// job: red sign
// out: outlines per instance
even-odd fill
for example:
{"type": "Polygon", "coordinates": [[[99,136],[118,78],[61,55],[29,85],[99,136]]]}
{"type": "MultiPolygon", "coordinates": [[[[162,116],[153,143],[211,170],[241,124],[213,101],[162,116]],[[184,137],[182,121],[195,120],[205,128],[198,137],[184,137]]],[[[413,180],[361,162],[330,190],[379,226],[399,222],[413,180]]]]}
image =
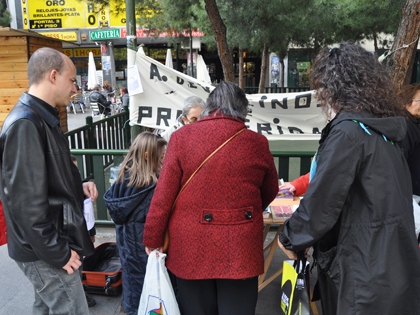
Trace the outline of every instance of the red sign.
{"type": "MultiPolygon", "coordinates": [[[[153,31],[149,31],[149,29],[145,28],[136,28],[136,37],[139,38],[156,37],[153,31]]],[[[167,32],[163,32],[159,34],[158,33],[158,37],[166,37],[171,36],[173,37],[178,36],[178,32],[172,32],[174,33],[170,34],[167,32]]],[[[192,31],[192,36],[195,37],[200,37],[205,36],[203,35],[205,34],[200,31],[192,31]]],[[[120,33],[120,37],[122,38],[126,38],[127,36],[127,32],[126,28],[121,28],[120,33]]],[[[181,34],[186,37],[190,36],[190,32],[189,31],[185,31],[181,34]]]]}

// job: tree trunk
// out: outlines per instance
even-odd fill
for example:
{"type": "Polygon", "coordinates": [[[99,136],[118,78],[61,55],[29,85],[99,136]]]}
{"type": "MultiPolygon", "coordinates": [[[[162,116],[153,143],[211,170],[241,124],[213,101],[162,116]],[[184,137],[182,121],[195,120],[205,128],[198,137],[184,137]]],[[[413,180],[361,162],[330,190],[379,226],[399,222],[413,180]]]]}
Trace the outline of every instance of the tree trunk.
{"type": "Polygon", "coordinates": [[[375,31],[373,31],[373,38],[374,46],[374,50],[376,54],[377,57],[378,55],[378,50],[379,52],[378,43],[378,39],[377,35],[375,31]]]}
{"type": "Polygon", "coordinates": [[[239,87],[243,89],[244,87],[244,66],[243,68],[244,63],[243,50],[240,46],[238,50],[239,60],[238,66],[239,68],[238,75],[239,75],[238,79],[238,83],[239,87]]]}
{"type": "Polygon", "coordinates": [[[285,79],[285,74],[286,76],[285,69],[284,58],[279,58],[281,66],[281,70],[280,85],[281,87],[285,87],[285,83],[284,85],[285,79]]]}
{"type": "Polygon", "coordinates": [[[391,54],[388,58],[387,65],[391,71],[394,83],[398,92],[405,85],[410,84],[415,55],[417,50],[418,39],[420,32],[420,16],[419,12],[420,8],[420,0],[407,0],[407,1],[403,8],[402,17],[394,43],[391,50],[391,54]]]}
{"type": "Polygon", "coordinates": [[[222,65],[224,76],[224,80],[227,81],[234,82],[235,80],[233,69],[233,58],[231,52],[227,43],[226,27],[221,17],[215,0],[205,0],[205,8],[208,16],[213,28],[215,34],[215,38],[217,45],[218,54],[222,65]]]}
{"type": "Polygon", "coordinates": [[[264,93],[265,80],[266,76],[268,53],[268,44],[264,44],[262,53],[261,62],[261,69],[259,86],[258,93],[264,93]]]}

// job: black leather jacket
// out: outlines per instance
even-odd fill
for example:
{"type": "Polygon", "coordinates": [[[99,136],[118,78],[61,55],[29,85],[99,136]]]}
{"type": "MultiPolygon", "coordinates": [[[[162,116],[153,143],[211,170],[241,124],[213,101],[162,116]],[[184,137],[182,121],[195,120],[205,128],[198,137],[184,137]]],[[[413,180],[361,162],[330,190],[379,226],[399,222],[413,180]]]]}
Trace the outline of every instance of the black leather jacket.
{"type": "Polygon", "coordinates": [[[34,96],[24,93],[19,100],[4,122],[0,136],[0,146],[1,194],[7,225],[8,249],[10,257],[16,261],[25,262],[41,260],[60,268],[66,264],[70,257],[70,248],[74,249],[81,255],[89,255],[93,253],[93,245],[90,239],[83,214],[83,191],[79,171],[71,160],[68,143],[62,133],[59,123],[58,111],[47,103],[34,96]]]}
{"type": "Polygon", "coordinates": [[[102,104],[105,107],[109,107],[111,104],[111,102],[106,100],[106,97],[101,93],[97,91],[93,91],[90,95],[89,98],[90,102],[94,102],[102,104]]]}

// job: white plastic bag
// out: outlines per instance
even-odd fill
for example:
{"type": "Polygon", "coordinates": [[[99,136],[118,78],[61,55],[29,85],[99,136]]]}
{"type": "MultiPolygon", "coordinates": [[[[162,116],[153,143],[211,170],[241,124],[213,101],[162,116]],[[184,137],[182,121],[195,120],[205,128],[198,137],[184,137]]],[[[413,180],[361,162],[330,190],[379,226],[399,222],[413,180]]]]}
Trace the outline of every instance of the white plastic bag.
{"type": "Polygon", "coordinates": [[[149,255],[146,270],[143,288],[139,304],[138,315],[160,314],[169,315],[180,315],[179,309],[171,283],[169,277],[165,264],[166,255],[155,250],[149,255]]]}
{"type": "Polygon", "coordinates": [[[84,215],[88,231],[92,229],[94,227],[95,223],[94,210],[91,198],[88,198],[84,200],[84,215]]]}
{"type": "Polygon", "coordinates": [[[420,196],[414,195],[413,196],[413,210],[415,225],[415,231],[417,239],[419,237],[420,229],[420,208],[419,204],[420,200],[420,196]]]}

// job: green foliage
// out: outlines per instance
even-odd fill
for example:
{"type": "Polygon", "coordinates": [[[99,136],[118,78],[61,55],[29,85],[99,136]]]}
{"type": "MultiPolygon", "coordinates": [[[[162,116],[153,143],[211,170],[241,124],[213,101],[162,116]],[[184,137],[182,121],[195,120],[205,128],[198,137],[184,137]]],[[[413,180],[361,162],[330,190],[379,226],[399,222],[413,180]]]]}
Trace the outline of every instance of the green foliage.
{"type": "Polygon", "coordinates": [[[405,1],[393,0],[377,0],[373,1],[357,0],[334,0],[339,10],[339,19],[337,19],[338,29],[336,33],[336,40],[343,40],[351,39],[355,40],[372,39],[380,33],[391,34],[395,35],[401,18],[402,8],[405,1]]]}
{"type": "MultiPolygon", "coordinates": [[[[285,56],[289,43],[317,49],[322,46],[345,40],[361,41],[365,39],[372,39],[380,33],[395,34],[400,20],[404,0],[246,0],[217,0],[219,10],[227,29],[228,43],[233,47],[239,47],[251,51],[258,52],[265,43],[269,44],[271,51],[275,51],[281,56],[285,56]]],[[[204,0],[136,0],[136,13],[140,15],[137,24],[148,29],[155,34],[162,32],[167,32],[171,35],[187,30],[200,30],[207,35],[201,40],[211,47],[215,47],[213,31],[204,8],[204,0]]],[[[91,0],[98,5],[108,5],[111,0],[91,0]]],[[[125,0],[112,0],[117,4],[124,4],[125,0]]],[[[381,42],[381,46],[388,46],[388,42],[381,42]]]]}
{"type": "Polygon", "coordinates": [[[3,27],[8,27],[10,26],[11,18],[10,12],[8,11],[5,3],[4,2],[6,1],[0,1],[0,26],[3,27]]]}
{"type": "MultiPolygon", "coordinates": [[[[382,33],[394,35],[397,31],[402,11],[405,0],[251,0],[217,0],[218,8],[227,30],[227,40],[230,47],[239,47],[244,50],[255,53],[260,53],[264,45],[268,45],[270,52],[275,52],[282,59],[286,57],[290,44],[302,47],[311,48],[314,54],[323,46],[346,40],[361,41],[366,39],[375,40],[381,48],[389,48],[386,40],[380,41],[378,35],[382,33]]],[[[216,45],[212,27],[206,12],[204,0],[136,0],[136,11],[140,16],[136,24],[149,29],[152,35],[167,32],[170,37],[169,41],[180,42],[184,36],[188,36],[189,30],[199,30],[207,35],[201,40],[211,49],[216,49],[216,45]],[[183,36],[182,31],[187,31],[183,36]]],[[[110,0],[92,0],[96,3],[106,4],[110,0]]],[[[117,2],[122,0],[112,0],[117,2]]]]}
{"type": "MultiPolygon", "coordinates": [[[[297,43],[306,47],[317,48],[326,45],[348,40],[357,41],[362,41],[366,39],[373,40],[381,33],[388,34],[395,34],[398,28],[404,1],[400,0],[374,0],[370,1],[360,0],[314,0],[308,8],[308,14],[307,19],[303,20],[305,27],[306,40],[300,39],[297,43]]],[[[386,45],[389,44],[385,41],[379,44],[386,45]]]]}

